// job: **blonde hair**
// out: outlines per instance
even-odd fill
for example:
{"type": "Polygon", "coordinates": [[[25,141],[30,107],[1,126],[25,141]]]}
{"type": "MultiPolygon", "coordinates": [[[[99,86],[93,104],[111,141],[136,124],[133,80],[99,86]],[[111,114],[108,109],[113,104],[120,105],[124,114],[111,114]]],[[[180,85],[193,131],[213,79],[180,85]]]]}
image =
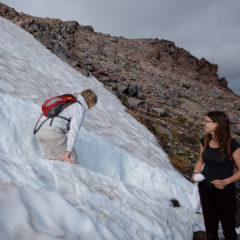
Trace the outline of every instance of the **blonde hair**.
{"type": "Polygon", "coordinates": [[[96,104],[97,102],[97,96],[91,89],[87,89],[83,91],[80,94],[82,95],[86,102],[88,106],[88,108],[90,108],[96,104]]]}

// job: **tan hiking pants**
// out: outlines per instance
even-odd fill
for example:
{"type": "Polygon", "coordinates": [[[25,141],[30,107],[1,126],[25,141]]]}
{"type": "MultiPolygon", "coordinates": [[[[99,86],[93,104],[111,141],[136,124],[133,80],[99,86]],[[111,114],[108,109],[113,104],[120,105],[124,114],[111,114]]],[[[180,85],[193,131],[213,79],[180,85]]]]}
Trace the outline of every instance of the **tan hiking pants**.
{"type": "MultiPolygon", "coordinates": [[[[64,131],[60,129],[53,126],[49,126],[49,122],[45,122],[35,136],[39,144],[44,152],[46,156],[49,160],[59,160],[66,154],[67,150],[67,137],[64,132],[64,131]]],[[[78,164],[77,158],[78,159],[77,155],[74,149],[73,149],[71,153],[71,157],[70,158],[73,162],[74,164],[78,164]]]]}

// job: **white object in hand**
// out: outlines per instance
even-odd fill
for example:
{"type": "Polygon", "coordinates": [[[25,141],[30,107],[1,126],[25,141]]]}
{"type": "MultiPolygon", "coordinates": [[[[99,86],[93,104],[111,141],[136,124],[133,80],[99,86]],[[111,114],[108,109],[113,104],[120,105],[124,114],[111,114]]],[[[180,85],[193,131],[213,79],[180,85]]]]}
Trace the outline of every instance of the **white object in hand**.
{"type": "Polygon", "coordinates": [[[193,178],[194,182],[201,182],[205,179],[204,175],[200,173],[195,173],[197,174],[194,174],[193,178]]]}

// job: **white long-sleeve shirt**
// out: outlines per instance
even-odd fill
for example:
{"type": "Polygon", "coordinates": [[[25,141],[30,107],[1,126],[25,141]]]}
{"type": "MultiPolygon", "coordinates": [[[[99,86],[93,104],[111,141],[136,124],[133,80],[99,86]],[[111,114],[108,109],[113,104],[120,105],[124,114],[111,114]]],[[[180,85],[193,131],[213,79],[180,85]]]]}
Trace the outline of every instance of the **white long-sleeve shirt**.
{"type": "MultiPolygon", "coordinates": [[[[68,132],[67,148],[68,149],[66,150],[71,152],[76,142],[78,135],[78,133],[83,123],[86,112],[88,109],[88,107],[82,95],[77,95],[77,99],[81,104],[77,102],[72,104],[63,110],[62,111],[62,112],[58,115],[71,120],[70,123],[70,128],[68,132]]],[[[52,126],[56,127],[63,130],[63,131],[67,132],[67,129],[68,121],[64,119],[57,117],[55,117],[52,123],[52,126]]],[[[41,121],[40,123],[46,119],[48,119],[44,116],[41,117],[41,121]]],[[[51,120],[50,118],[48,121],[43,124],[49,124],[51,120]]]]}

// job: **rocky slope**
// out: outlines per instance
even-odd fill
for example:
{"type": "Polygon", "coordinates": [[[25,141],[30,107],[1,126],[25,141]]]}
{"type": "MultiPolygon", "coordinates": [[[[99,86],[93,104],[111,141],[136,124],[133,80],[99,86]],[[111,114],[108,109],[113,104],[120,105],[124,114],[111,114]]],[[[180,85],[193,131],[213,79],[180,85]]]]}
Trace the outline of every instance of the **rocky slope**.
{"type": "Polygon", "coordinates": [[[121,37],[115,37],[95,32],[91,26],[82,26],[74,21],[63,22],[59,19],[39,18],[16,12],[15,10],[3,4],[0,4],[0,15],[16,24],[31,34],[51,51],[86,76],[93,75],[99,79],[109,90],[116,94],[126,107],[128,112],[140,122],[144,124],[156,137],[160,144],[169,155],[174,165],[188,178],[191,174],[193,165],[198,158],[199,140],[203,133],[203,126],[202,121],[206,112],[210,110],[222,110],[228,113],[231,119],[233,136],[240,141],[240,97],[235,95],[227,86],[227,80],[218,76],[218,66],[209,62],[205,59],[198,59],[185,50],[176,46],[172,41],[153,39],[128,39],[121,37]]]}

